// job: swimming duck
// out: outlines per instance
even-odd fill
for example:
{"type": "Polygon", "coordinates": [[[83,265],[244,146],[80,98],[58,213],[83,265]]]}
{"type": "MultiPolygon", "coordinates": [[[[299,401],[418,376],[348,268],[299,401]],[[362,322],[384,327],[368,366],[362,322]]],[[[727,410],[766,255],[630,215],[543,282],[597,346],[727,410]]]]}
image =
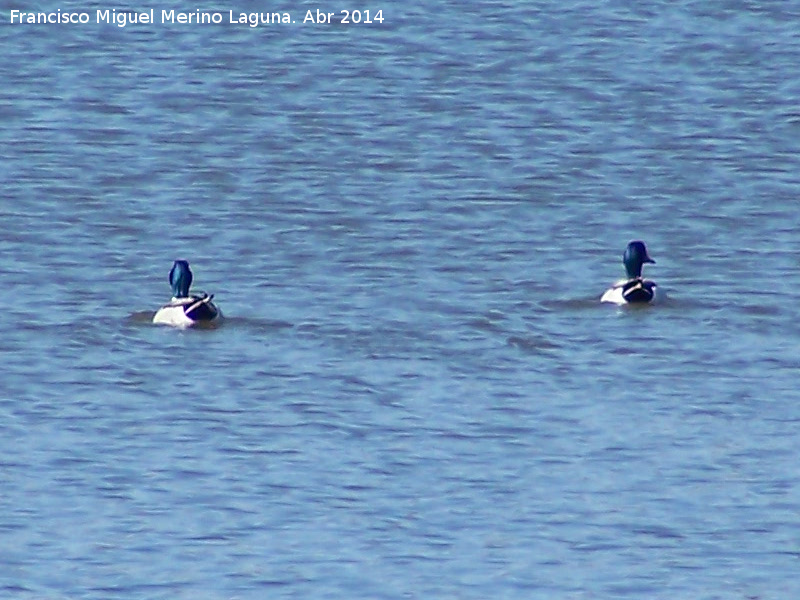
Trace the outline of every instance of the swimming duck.
{"type": "Polygon", "coordinates": [[[642,278],[642,268],[645,263],[655,264],[654,260],[649,257],[645,244],[638,240],[629,242],[623,255],[623,260],[628,278],[617,282],[601,296],[601,302],[607,302],[622,305],[632,303],[650,303],[657,297],[655,282],[642,278]]]}
{"type": "Polygon", "coordinates": [[[208,322],[217,321],[222,318],[221,310],[212,302],[213,296],[205,293],[201,295],[190,295],[189,290],[193,277],[187,261],[183,260],[176,260],[169,273],[169,280],[172,290],[173,297],[170,303],[161,307],[153,317],[153,323],[164,324],[180,327],[188,327],[200,322],[208,322]]]}

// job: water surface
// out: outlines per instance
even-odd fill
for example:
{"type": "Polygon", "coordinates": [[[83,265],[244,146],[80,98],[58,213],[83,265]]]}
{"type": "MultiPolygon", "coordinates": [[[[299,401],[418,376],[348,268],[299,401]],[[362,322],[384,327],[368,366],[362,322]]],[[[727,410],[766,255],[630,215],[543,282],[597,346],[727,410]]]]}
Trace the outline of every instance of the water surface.
{"type": "MultiPolygon", "coordinates": [[[[0,319],[0,489],[0,590],[14,598],[789,598],[799,594],[800,520],[797,264],[800,37],[793,3],[660,1],[646,6],[574,0],[555,7],[549,2],[414,3],[384,10],[381,26],[11,26],[0,26],[0,182],[0,278],[7,293],[0,319]],[[219,329],[184,331],[152,326],[148,319],[169,294],[166,275],[175,257],[191,261],[196,287],[214,294],[228,319],[219,329]],[[621,251],[632,238],[644,239],[657,263],[645,271],[669,293],[665,305],[629,310],[598,304],[602,291],[622,274],[621,251]]],[[[304,7],[270,5],[301,17],[304,7]]]]}

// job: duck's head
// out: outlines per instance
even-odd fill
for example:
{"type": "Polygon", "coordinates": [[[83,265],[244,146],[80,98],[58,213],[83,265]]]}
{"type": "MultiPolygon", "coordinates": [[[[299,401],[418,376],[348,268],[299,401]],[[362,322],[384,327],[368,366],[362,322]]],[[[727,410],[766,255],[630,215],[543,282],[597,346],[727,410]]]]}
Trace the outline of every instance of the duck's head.
{"type": "Polygon", "coordinates": [[[626,248],[623,257],[623,262],[625,266],[627,274],[629,278],[640,278],[642,275],[642,268],[645,263],[651,263],[655,264],[655,261],[649,257],[645,244],[641,241],[631,241],[626,248]]]}
{"type": "Polygon", "coordinates": [[[178,298],[185,298],[189,296],[189,291],[192,281],[192,275],[188,261],[182,260],[176,260],[171,269],[169,275],[169,280],[172,290],[173,297],[178,298]]]}

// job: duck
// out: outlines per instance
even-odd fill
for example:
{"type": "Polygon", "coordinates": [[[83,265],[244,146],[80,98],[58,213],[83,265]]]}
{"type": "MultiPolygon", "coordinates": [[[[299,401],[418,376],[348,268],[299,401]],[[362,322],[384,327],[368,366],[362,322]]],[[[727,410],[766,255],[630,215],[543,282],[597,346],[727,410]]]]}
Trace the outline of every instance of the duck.
{"type": "Polygon", "coordinates": [[[627,279],[618,281],[602,295],[601,302],[613,303],[618,305],[635,304],[645,304],[654,302],[658,298],[656,282],[642,278],[642,271],[645,263],[655,264],[654,260],[650,257],[643,241],[633,240],[627,246],[623,255],[623,263],[626,269],[627,279]]]}
{"type": "Polygon", "coordinates": [[[175,260],[169,274],[169,280],[173,296],[170,302],[159,309],[155,314],[152,322],[156,324],[163,324],[183,328],[190,327],[199,323],[210,323],[222,320],[222,312],[212,301],[214,296],[204,292],[200,295],[190,295],[189,291],[193,277],[188,261],[184,260],[175,260]]]}

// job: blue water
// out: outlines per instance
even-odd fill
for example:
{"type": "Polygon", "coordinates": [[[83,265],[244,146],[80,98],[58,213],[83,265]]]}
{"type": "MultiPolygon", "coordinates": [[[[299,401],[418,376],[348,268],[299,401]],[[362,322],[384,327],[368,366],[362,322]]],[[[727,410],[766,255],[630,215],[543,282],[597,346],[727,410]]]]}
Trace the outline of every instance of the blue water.
{"type": "MultiPolygon", "coordinates": [[[[797,257],[800,179],[800,6],[794,2],[465,2],[411,0],[400,8],[382,6],[382,25],[301,24],[307,6],[277,2],[260,10],[289,11],[295,25],[9,25],[9,3],[0,1],[0,283],[5,291],[0,332],[0,596],[25,599],[485,598],[782,599],[800,597],[800,392],[800,264],[797,257]],[[175,257],[191,261],[196,288],[211,292],[228,318],[219,328],[183,331],[151,325],[152,314],[169,296],[167,274],[175,257]],[[598,303],[602,291],[624,274],[620,257],[627,241],[644,238],[656,263],[645,270],[670,297],[663,305],[629,311],[598,303]]],[[[66,1],[61,11],[113,8],[66,1]]]]}

